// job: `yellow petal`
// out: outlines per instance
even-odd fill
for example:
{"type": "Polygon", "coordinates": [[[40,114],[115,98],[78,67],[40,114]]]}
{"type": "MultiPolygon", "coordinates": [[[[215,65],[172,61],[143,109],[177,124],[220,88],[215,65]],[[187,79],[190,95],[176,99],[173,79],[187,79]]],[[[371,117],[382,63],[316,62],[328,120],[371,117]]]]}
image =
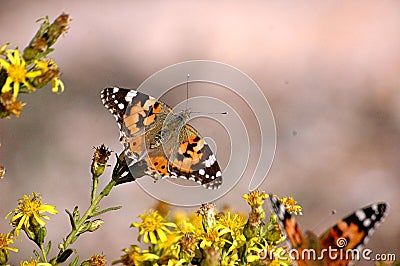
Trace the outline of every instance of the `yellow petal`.
{"type": "Polygon", "coordinates": [[[144,242],[147,243],[149,242],[149,235],[150,234],[146,233],[144,235],[144,242]]]}
{"type": "Polygon", "coordinates": [[[14,58],[16,63],[14,64],[21,65],[20,57],[19,52],[17,49],[14,51],[14,58]]]}
{"type": "Polygon", "coordinates": [[[151,232],[149,232],[150,240],[152,244],[157,244],[157,239],[153,231],[151,232]]]}
{"type": "Polygon", "coordinates": [[[34,215],[34,219],[37,221],[40,226],[45,226],[45,221],[43,221],[39,215],[35,213],[34,215]]]}
{"type": "Polygon", "coordinates": [[[0,65],[1,65],[6,69],[8,69],[10,67],[10,63],[1,58],[0,59],[0,65]]]}
{"type": "Polygon", "coordinates": [[[15,99],[17,98],[20,86],[20,83],[15,81],[14,80],[13,91],[13,98],[15,99]]]}
{"type": "MultiPolygon", "coordinates": [[[[10,222],[14,222],[14,221],[19,219],[19,218],[23,216],[23,214],[21,213],[20,213],[16,214],[16,215],[12,217],[10,222]]],[[[11,211],[10,215],[12,213],[11,211]]],[[[7,216],[9,216],[8,214],[7,216]]]]}
{"type": "Polygon", "coordinates": [[[15,65],[13,64],[16,64],[16,61],[14,57],[13,56],[12,51],[16,51],[14,50],[8,50],[6,51],[7,57],[11,63],[11,64],[15,65]]]}
{"type": "Polygon", "coordinates": [[[159,229],[157,229],[157,233],[159,237],[161,242],[163,242],[167,241],[167,237],[163,230],[159,229]]]}
{"type": "Polygon", "coordinates": [[[61,93],[64,92],[64,84],[60,79],[56,78],[54,79],[52,79],[52,92],[54,93],[58,93],[60,91],[61,93]],[[60,90],[58,89],[60,86],[60,90]]]}
{"type": "Polygon", "coordinates": [[[18,252],[18,248],[8,247],[7,248],[7,249],[14,252],[18,252]]]}
{"type": "Polygon", "coordinates": [[[28,78],[33,78],[41,75],[43,73],[40,71],[31,71],[27,73],[26,76],[28,78]]]}
{"type": "Polygon", "coordinates": [[[1,92],[3,93],[7,92],[11,90],[10,85],[13,81],[10,77],[7,77],[6,82],[2,88],[1,92]]]}

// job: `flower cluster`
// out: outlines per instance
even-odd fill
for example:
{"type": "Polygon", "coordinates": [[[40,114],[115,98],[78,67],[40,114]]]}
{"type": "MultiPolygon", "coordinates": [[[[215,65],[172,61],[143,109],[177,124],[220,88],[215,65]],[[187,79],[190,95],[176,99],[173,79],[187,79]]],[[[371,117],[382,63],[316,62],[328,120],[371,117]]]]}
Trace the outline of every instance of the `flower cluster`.
{"type": "Polygon", "coordinates": [[[177,265],[288,265],[292,265],[289,256],[282,257],[283,252],[282,247],[277,247],[284,239],[276,219],[273,214],[265,223],[265,212],[263,208],[264,200],[269,196],[263,192],[253,191],[243,197],[252,209],[248,216],[230,211],[218,212],[214,204],[203,204],[196,213],[188,214],[180,212],[171,215],[162,208],[145,212],[138,217],[143,221],[132,223],[132,226],[139,229],[138,241],[142,241],[149,246],[143,250],[137,244],[123,250],[124,254],[112,264],[135,265],[164,265],[168,266],[177,265]],[[271,256],[264,256],[267,252],[271,256]],[[275,252],[281,256],[274,256],[275,252]]]}
{"type": "MultiPolygon", "coordinates": [[[[14,243],[15,237],[19,236],[21,230],[25,232],[29,239],[35,242],[40,248],[44,248],[44,240],[46,233],[45,221],[43,219],[49,220],[50,218],[43,213],[57,214],[58,212],[55,208],[55,206],[44,204],[42,202],[42,198],[37,193],[33,193],[29,196],[25,195],[20,199],[17,207],[6,216],[6,218],[11,217],[10,224],[13,228],[11,232],[6,234],[0,233],[0,265],[5,265],[9,258],[9,251],[18,252],[18,249],[14,247],[9,246],[14,243]]],[[[47,263],[39,263],[37,259],[30,262],[26,261],[21,262],[21,265],[51,265],[47,263]]]]}
{"type": "Polygon", "coordinates": [[[22,55],[18,49],[8,49],[9,43],[3,45],[0,49],[0,118],[8,118],[12,115],[19,116],[25,104],[17,99],[19,93],[29,93],[41,88],[51,82],[53,92],[60,92],[64,91],[64,85],[60,78],[61,73],[56,63],[50,58],[46,56],[55,49],[50,48],[55,42],[59,36],[67,31],[70,18],[68,14],[61,14],[51,25],[46,17],[40,28],[28,46],[24,50],[22,55]]]}
{"type": "MultiPolygon", "coordinates": [[[[68,247],[78,239],[81,234],[95,231],[101,227],[103,220],[94,218],[107,212],[117,210],[121,208],[121,206],[112,207],[102,210],[98,205],[102,198],[108,195],[113,187],[117,184],[117,180],[110,178],[109,184],[99,193],[97,193],[98,179],[103,173],[112,152],[105,145],[101,145],[95,148],[92,163],[92,180],[94,181],[91,190],[91,204],[82,216],[77,205],[73,211],[66,210],[71,224],[71,231],[58,246],[59,250],[58,254],[53,258],[48,258],[52,247],[51,241],[46,242],[45,239],[47,233],[46,220],[51,220],[47,214],[57,214],[58,212],[54,205],[44,204],[41,196],[34,192],[30,195],[24,195],[18,202],[17,207],[7,214],[6,218],[10,220],[10,224],[12,228],[11,232],[6,234],[0,233],[0,265],[8,265],[10,255],[9,252],[18,252],[18,248],[14,247],[15,238],[21,237],[21,231],[25,233],[29,240],[34,242],[41,251],[33,250],[37,258],[22,261],[19,265],[28,266],[48,266],[61,264],[65,262],[74,254],[74,250],[68,247]]],[[[106,261],[105,256],[96,254],[80,263],[78,255],[68,264],[71,266],[106,266],[106,261]]],[[[123,170],[126,166],[122,166],[120,160],[115,166],[123,170]]],[[[154,239],[153,235],[149,233],[149,238],[154,239]]],[[[151,228],[151,222],[147,225],[151,228]]],[[[158,235],[162,235],[159,231],[158,235]]]]}

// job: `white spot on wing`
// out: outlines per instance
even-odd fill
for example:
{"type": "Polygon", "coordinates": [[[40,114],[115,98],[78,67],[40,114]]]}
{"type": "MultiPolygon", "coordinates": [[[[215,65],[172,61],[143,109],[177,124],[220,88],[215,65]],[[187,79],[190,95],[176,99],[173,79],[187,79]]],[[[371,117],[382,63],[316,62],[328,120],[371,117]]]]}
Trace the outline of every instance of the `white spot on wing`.
{"type": "Polygon", "coordinates": [[[119,105],[118,103],[118,108],[122,110],[124,109],[125,105],[121,103],[119,105]]]}
{"type": "Polygon", "coordinates": [[[214,154],[210,155],[208,159],[203,162],[205,162],[205,166],[208,167],[209,167],[214,164],[214,163],[216,160],[215,156],[213,155],[214,154]]]}
{"type": "Polygon", "coordinates": [[[371,220],[369,219],[365,219],[363,223],[364,226],[367,227],[371,224],[371,220]]]}
{"type": "Polygon", "coordinates": [[[355,213],[357,217],[359,220],[359,221],[363,221],[366,217],[366,214],[363,212],[365,211],[359,210],[357,211],[355,212],[357,213],[355,213]]]}
{"type": "Polygon", "coordinates": [[[135,97],[137,95],[137,91],[133,90],[132,90],[130,91],[129,91],[125,97],[125,99],[127,102],[131,102],[133,97],[135,97]]]}

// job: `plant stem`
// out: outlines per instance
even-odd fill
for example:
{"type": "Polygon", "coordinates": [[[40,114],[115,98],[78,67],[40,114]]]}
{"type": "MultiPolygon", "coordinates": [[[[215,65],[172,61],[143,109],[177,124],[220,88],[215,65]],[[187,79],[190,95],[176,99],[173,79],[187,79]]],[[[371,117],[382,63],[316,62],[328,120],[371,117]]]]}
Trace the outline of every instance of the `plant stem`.
{"type": "Polygon", "coordinates": [[[94,211],[101,200],[110,193],[111,189],[115,186],[116,182],[117,181],[111,180],[99,195],[97,198],[95,197],[92,202],[90,206],[81,218],[76,224],[76,229],[71,231],[71,232],[68,236],[64,242],[64,249],[68,249],[67,248],[72,242],[78,232],[87,219],[94,211]]]}
{"type": "MultiPolygon", "coordinates": [[[[109,195],[110,192],[112,188],[116,185],[116,181],[112,179],[111,180],[107,185],[100,193],[98,197],[97,198],[95,194],[92,195],[92,199],[91,204],[89,207],[80,219],[76,223],[76,228],[71,231],[65,240],[63,244],[63,247],[61,251],[56,258],[55,258],[50,261],[56,261],[59,255],[60,256],[61,255],[63,251],[67,250],[68,246],[73,243],[76,239],[77,235],[80,231],[82,227],[85,223],[88,218],[95,212],[99,203],[105,196],[109,195]]],[[[47,263],[46,253],[45,255],[44,249],[45,248],[41,247],[44,258],[47,263]]]]}
{"type": "Polygon", "coordinates": [[[93,183],[92,181],[91,199],[91,203],[93,203],[94,199],[95,200],[97,192],[98,178],[97,178],[93,176],[92,179],[93,183]]]}

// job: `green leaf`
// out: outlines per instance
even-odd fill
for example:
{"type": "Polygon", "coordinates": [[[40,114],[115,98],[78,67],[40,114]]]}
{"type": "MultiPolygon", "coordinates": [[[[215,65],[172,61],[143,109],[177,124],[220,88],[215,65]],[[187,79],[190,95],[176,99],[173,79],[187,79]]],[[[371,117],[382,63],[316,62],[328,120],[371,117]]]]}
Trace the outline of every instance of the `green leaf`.
{"type": "Polygon", "coordinates": [[[33,250],[34,255],[35,255],[38,260],[41,260],[41,257],[38,251],[37,250],[33,250]]]}
{"type": "Polygon", "coordinates": [[[65,210],[67,213],[68,214],[72,229],[75,230],[76,228],[76,224],[74,218],[74,217],[69,210],[65,209],[65,210]]]}
{"type": "Polygon", "coordinates": [[[122,206],[114,206],[116,207],[111,207],[101,211],[97,212],[94,213],[89,216],[89,218],[95,217],[102,214],[107,212],[112,211],[118,210],[122,208],[122,206]]]}
{"type": "Polygon", "coordinates": [[[66,261],[73,252],[73,250],[71,249],[67,249],[59,255],[56,260],[57,263],[62,263],[66,261]]]}
{"type": "Polygon", "coordinates": [[[50,241],[49,241],[45,250],[45,254],[48,255],[50,251],[52,246],[52,242],[50,241]]]}
{"type": "Polygon", "coordinates": [[[73,261],[68,265],[70,266],[77,266],[78,264],[79,256],[76,256],[73,261]]]}

